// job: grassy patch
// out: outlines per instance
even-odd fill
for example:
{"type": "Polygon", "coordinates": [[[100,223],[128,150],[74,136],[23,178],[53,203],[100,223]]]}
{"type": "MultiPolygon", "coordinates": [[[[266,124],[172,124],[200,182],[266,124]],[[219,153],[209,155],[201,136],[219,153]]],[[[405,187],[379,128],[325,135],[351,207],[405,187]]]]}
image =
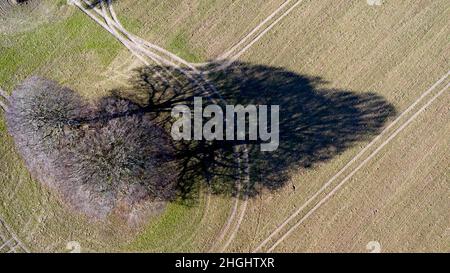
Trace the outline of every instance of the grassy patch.
{"type": "Polygon", "coordinates": [[[141,28],[143,27],[143,23],[137,18],[133,18],[120,15],[116,15],[123,26],[123,27],[131,33],[138,33],[141,28]]]}
{"type": "Polygon", "coordinates": [[[178,231],[183,230],[187,223],[191,226],[195,226],[192,222],[192,215],[200,208],[187,206],[177,203],[170,203],[166,209],[165,213],[156,219],[148,226],[145,229],[132,243],[126,247],[127,250],[134,251],[147,251],[151,250],[162,251],[170,251],[171,248],[165,249],[161,249],[161,247],[167,247],[167,242],[175,243],[185,241],[183,240],[175,240],[174,237],[180,236],[178,231]]]}
{"type": "Polygon", "coordinates": [[[184,32],[180,32],[174,36],[170,41],[168,45],[168,50],[185,59],[191,62],[200,62],[203,58],[197,53],[189,46],[189,40],[184,32]]]}
{"type": "MultiPolygon", "coordinates": [[[[34,31],[11,35],[0,35],[0,65],[2,69],[0,76],[0,85],[7,90],[11,90],[13,86],[28,76],[36,73],[41,75],[45,72],[56,71],[67,65],[66,59],[71,59],[71,56],[82,53],[89,53],[95,57],[96,61],[103,67],[109,64],[116,55],[121,47],[119,43],[105,31],[95,24],[83,14],[77,12],[64,21],[44,25],[34,31]]],[[[78,75],[67,75],[68,78],[78,77],[84,72],[80,70],[78,75]]],[[[76,62],[69,65],[77,66],[76,62]]],[[[83,60],[79,60],[81,65],[83,60]]],[[[65,81],[62,77],[60,80],[65,81]]]]}

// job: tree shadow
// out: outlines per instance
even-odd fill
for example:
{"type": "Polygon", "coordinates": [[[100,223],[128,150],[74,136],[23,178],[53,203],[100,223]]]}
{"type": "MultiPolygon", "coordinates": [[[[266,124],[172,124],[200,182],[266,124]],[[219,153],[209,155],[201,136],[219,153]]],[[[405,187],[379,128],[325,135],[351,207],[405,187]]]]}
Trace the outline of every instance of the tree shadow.
{"type": "Polygon", "coordinates": [[[278,150],[271,152],[261,152],[259,141],[177,141],[176,145],[181,172],[178,181],[179,196],[184,200],[191,200],[198,183],[207,183],[212,191],[217,194],[254,196],[266,190],[273,191],[285,186],[290,178],[290,171],[303,168],[308,169],[328,161],[358,143],[372,138],[378,134],[388,120],[396,114],[395,107],[378,94],[371,92],[353,92],[345,90],[325,88],[326,83],[322,78],[299,74],[280,68],[238,62],[224,70],[198,76],[191,76],[166,67],[143,67],[135,70],[135,74],[130,80],[130,87],[114,90],[115,96],[125,97],[141,105],[139,111],[155,113],[154,117],[166,130],[170,130],[173,120],[169,113],[175,105],[184,104],[192,108],[194,96],[203,96],[205,105],[215,103],[234,105],[279,105],[280,111],[279,129],[280,137],[278,150]],[[249,172],[246,172],[245,156],[242,148],[245,143],[248,151],[249,172]],[[247,184],[243,176],[248,173],[250,180],[247,184]],[[211,85],[215,87],[220,96],[211,91],[211,85]],[[206,79],[211,84],[205,84],[206,79]]]}

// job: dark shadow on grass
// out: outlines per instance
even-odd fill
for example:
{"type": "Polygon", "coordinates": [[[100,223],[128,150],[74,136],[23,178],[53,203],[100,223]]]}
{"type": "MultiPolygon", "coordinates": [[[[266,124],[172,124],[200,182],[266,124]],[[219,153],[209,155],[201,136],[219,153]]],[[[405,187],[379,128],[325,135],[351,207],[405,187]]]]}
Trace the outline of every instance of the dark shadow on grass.
{"type": "Polygon", "coordinates": [[[88,102],[77,93],[54,82],[38,77],[30,77],[15,89],[8,100],[9,104],[6,116],[9,132],[32,175],[43,184],[55,190],[68,205],[75,210],[101,220],[113,214],[125,220],[140,219],[135,209],[176,200],[188,205],[195,203],[200,188],[205,185],[215,194],[253,197],[264,191],[274,191],[285,186],[293,173],[325,163],[358,143],[371,139],[378,134],[390,117],[396,115],[394,107],[381,96],[370,92],[357,92],[326,88],[327,83],[319,77],[302,75],[280,68],[244,63],[235,63],[225,70],[200,76],[158,66],[137,68],[127,86],[112,91],[111,95],[93,103],[88,102]],[[174,120],[170,114],[174,106],[181,104],[193,108],[194,97],[203,97],[204,107],[209,104],[230,105],[278,105],[280,109],[280,139],[278,149],[272,152],[260,152],[261,144],[256,141],[175,141],[169,136],[174,120]],[[243,153],[245,145],[249,153],[243,153]]]}
{"type": "MultiPolygon", "coordinates": [[[[279,148],[273,152],[261,152],[259,143],[228,141],[190,141],[176,142],[181,170],[178,181],[179,196],[186,201],[193,198],[193,194],[199,183],[205,182],[215,194],[239,194],[244,193],[249,196],[254,196],[265,190],[274,191],[284,186],[290,180],[290,170],[307,169],[328,161],[359,142],[366,141],[379,134],[387,120],[396,114],[395,108],[382,97],[372,92],[352,92],[347,90],[331,89],[325,88],[326,82],[319,77],[302,75],[280,68],[244,63],[236,63],[226,70],[204,75],[218,91],[227,104],[279,105],[280,109],[280,139],[279,148]],[[237,186],[243,175],[243,155],[235,150],[243,144],[247,144],[249,152],[250,174],[250,184],[237,186]]],[[[171,71],[173,77],[164,67],[144,67],[136,70],[130,82],[131,87],[114,92],[141,104],[140,111],[150,111],[157,114],[153,117],[169,131],[173,120],[170,116],[171,108],[178,104],[192,105],[194,96],[202,96],[206,102],[212,90],[206,85],[200,86],[179,71],[171,71]],[[166,83],[163,78],[170,79],[166,83]]],[[[213,99],[220,101],[218,96],[212,95],[213,99]]]]}
{"type": "MultiPolygon", "coordinates": [[[[8,119],[9,130],[19,145],[25,158],[31,159],[41,156],[51,163],[46,172],[58,178],[54,184],[67,188],[67,196],[72,197],[70,188],[76,185],[89,185],[94,193],[98,191],[99,201],[112,200],[105,193],[117,193],[117,185],[131,183],[137,185],[143,184],[154,199],[167,201],[182,200],[186,205],[195,202],[200,185],[206,185],[216,194],[243,196],[255,196],[263,191],[273,191],[285,186],[290,179],[291,171],[312,168],[328,161],[359,142],[366,141],[378,134],[388,119],[395,115],[395,108],[382,97],[374,93],[324,88],[326,82],[319,77],[301,75],[279,68],[243,63],[236,63],[225,70],[200,76],[158,66],[140,68],[135,71],[127,87],[112,90],[112,95],[92,104],[88,104],[74,92],[42,79],[31,78],[15,91],[17,98],[8,119]],[[180,103],[193,109],[194,97],[203,97],[204,106],[209,104],[232,105],[278,105],[280,109],[280,139],[278,149],[272,152],[260,152],[261,144],[256,141],[173,141],[169,136],[174,119],[170,116],[172,108],[180,103]],[[249,153],[243,153],[245,145],[249,153]],[[53,90],[52,97],[46,97],[53,90]]],[[[41,177],[47,177],[42,165],[43,160],[34,160],[28,165],[40,169],[41,177]]],[[[73,204],[83,203],[74,199],[73,204]]],[[[135,199],[142,199],[140,194],[135,199]]]]}
{"type": "MultiPolygon", "coordinates": [[[[290,179],[290,170],[307,169],[328,161],[359,142],[369,140],[378,134],[388,119],[396,114],[395,108],[382,97],[372,92],[352,92],[347,90],[331,89],[325,88],[326,82],[319,77],[302,75],[280,68],[244,63],[236,63],[227,69],[205,75],[228,105],[280,105],[280,141],[278,149],[273,152],[260,152],[260,143],[231,141],[181,141],[175,143],[180,170],[178,185],[179,196],[185,200],[194,198],[192,194],[200,182],[206,182],[214,193],[227,195],[245,192],[249,196],[254,196],[265,190],[273,191],[285,186],[290,179]],[[242,178],[242,153],[235,150],[243,144],[247,144],[250,160],[250,184],[241,186],[239,191],[236,182],[242,178]]],[[[220,101],[219,96],[214,95],[209,85],[200,85],[183,73],[163,67],[144,67],[136,70],[130,82],[131,87],[114,92],[140,103],[141,107],[138,112],[152,112],[156,121],[169,131],[173,121],[169,113],[176,104],[183,104],[192,108],[194,96],[202,96],[205,104],[213,104],[213,100],[220,101]]],[[[205,82],[197,77],[198,82],[205,82]]]]}
{"type": "Polygon", "coordinates": [[[329,89],[323,87],[326,83],[322,78],[304,75],[300,75],[280,68],[270,68],[262,66],[250,66],[246,64],[236,64],[224,72],[212,76],[217,86],[223,86],[225,99],[232,103],[268,105],[280,105],[280,146],[275,152],[259,152],[259,145],[251,146],[252,176],[255,182],[254,189],[250,189],[250,194],[258,193],[258,189],[266,189],[274,190],[284,185],[289,178],[289,170],[303,168],[311,168],[318,164],[328,161],[337,155],[359,142],[369,140],[379,133],[388,119],[396,114],[395,107],[382,97],[372,92],[352,92],[347,90],[329,89]]]}

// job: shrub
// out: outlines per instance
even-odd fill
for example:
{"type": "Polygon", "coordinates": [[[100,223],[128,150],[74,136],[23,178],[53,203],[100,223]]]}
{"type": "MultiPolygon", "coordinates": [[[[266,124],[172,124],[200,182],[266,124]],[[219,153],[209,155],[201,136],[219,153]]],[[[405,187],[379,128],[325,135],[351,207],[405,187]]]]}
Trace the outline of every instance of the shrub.
{"type": "Polygon", "coordinates": [[[127,100],[114,97],[109,97],[101,100],[95,105],[88,104],[78,95],[69,89],[60,87],[56,83],[37,77],[33,77],[26,80],[15,90],[10,98],[10,106],[7,112],[7,121],[9,130],[30,171],[39,181],[57,191],[69,206],[90,216],[104,218],[112,212],[125,209],[125,218],[141,201],[168,200],[171,196],[173,186],[176,176],[176,164],[173,157],[173,150],[166,132],[152,122],[152,117],[137,105],[127,100]]]}

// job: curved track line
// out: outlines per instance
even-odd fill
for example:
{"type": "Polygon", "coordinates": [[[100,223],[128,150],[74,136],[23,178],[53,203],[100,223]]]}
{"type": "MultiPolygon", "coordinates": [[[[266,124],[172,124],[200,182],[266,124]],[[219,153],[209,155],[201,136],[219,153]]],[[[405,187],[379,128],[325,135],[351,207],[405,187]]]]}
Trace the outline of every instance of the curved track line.
{"type": "MultiPolygon", "coordinates": [[[[144,46],[147,44],[154,45],[145,41],[130,34],[124,29],[122,25],[118,20],[111,3],[108,1],[109,10],[111,15],[116,22],[115,25],[119,27],[121,32],[135,42],[137,39],[140,46],[144,46]]],[[[216,242],[222,241],[224,237],[230,228],[233,221],[236,216],[237,212],[239,209],[239,198],[236,198],[232,211],[225,225],[216,242]]],[[[247,200],[244,200],[243,208],[244,208],[240,215],[241,215],[235,230],[233,230],[232,234],[235,234],[240,225],[240,224],[245,213],[245,210],[247,206],[247,200]]],[[[195,73],[200,73],[196,68],[191,66],[187,64],[195,73]]],[[[216,247],[214,244],[210,251],[216,247]]],[[[244,153],[248,153],[246,147],[244,153]]],[[[230,243],[230,240],[228,240],[226,246],[230,243]]],[[[248,164],[248,154],[247,159],[246,164],[248,164]]],[[[217,90],[215,93],[217,94],[217,90]]],[[[223,102],[225,102],[222,98],[223,102]]],[[[180,69],[182,68],[177,67],[180,69]]],[[[106,16],[106,14],[103,15],[106,16]]],[[[231,236],[234,237],[234,235],[231,236]]]]}
{"type": "MultiPolygon", "coordinates": [[[[74,1],[75,6],[76,5],[92,18],[103,27],[106,29],[124,45],[132,53],[142,61],[146,65],[150,65],[136,50],[142,51],[151,59],[159,65],[161,65],[161,63],[157,57],[153,54],[142,49],[135,45],[130,44],[130,42],[120,36],[120,35],[114,28],[114,23],[107,15],[106,7],[102,3],[102,10],[98,10],[97,8],[94,8],[94,11],[106,21],[108,25],[106,25],[99,20],[91,13],[83,7],[74,1]]],[[[89,5],[89,3],[85,1],[85,3],[89,5]]],[[[171,65],[173,64],[168,64],[171,65]]],[[[209,201],[209,196],[208,199],[209,201]]]]}
{"type": "Polygon", "coordinates": [[[199,225],[200,226],[205,221],[210,210],[211,197],[211,193],[209,192],[208,191],[207,196],[205,208],[202,214],[202,218],[201,218],[199,223],[197,226],[197,227],[186,240],[182,241],[182,243],[178,245],[175,250],[181,250],[186,244],[191,242],[200,229],[199,225]]]}
{"type": "MultiPolygon", "coordinates": [[[[226,242],[221,249],[221,252],[224,252],[229,246],[236,236],[242,223],[244,216],[245,216],[248,204],[248,193],[246,193],[246,189],[244,189],[243,199],[244,197],[244,199],[241,212],[236,225],[234,229],[230,235],[228,240],[226,242]]],[[[245,184],[249,187],[250,185],[250,181],[249,177],[250,172],[249,161],[249,154],[247,148],[248,147],[244,147],[244,154],[243,158],[246,166],[244,170],[244,180],[245,184]]]]}
{"type": "Polygon", "coordinates": [[[194,70],[195,70],[195,67],[190,63],[180,57],[165,49],[158,46],[157,45],[144,40],[128,32],[123,26],[118,18],[117,14],[116,14],[112,4],[110,2],[108,5],[110,14],[115,22],[118,29],[131,40],[143,46],[145,46],[158,51],[181,63],[194,70]]]}
{"type": "MultiPolygon", "coordinates": [[[[121,27],[120,21],[115,21],[116,19],[117,20],[117,16],[112,15],[115,14],[111,4],[109,0],[108,0],[106,4],[104,3],[106,2],[102,2],[102,12],[101,16],[107,21],[109,26],[112,28],[117,27],[117,26],[121,27]],[[107,5],[112,16],[114,21],[111,20],[107,15],[107,11],[105,5],[107,5]]],[[[202,215],[201,222],[205,218],[206,214],[208,211],[208,207],[210,203],[210,193],[208,193],[207,200],[207,207],[206,207],[204,212],[202,215]]],[[[138,48],[142,50],[145,54],[150,54],[150,56],[154,56],[155,55],[146,50],[139,47],[143,45],[139,44],[138,43],[138,48]]],[[[176,68],[181,70],[181,68],[172,63],[167,64],[170,66],[174,66],[176,68]]],[[[118,29],[127,36],[127,34],[126,30],[122,30],[118,29]]],[[[136,43],[135,41],[131,39],[134,43],[136,43]]],[[[115,34],[119,35],[116,31],[115,34]]],[[[196,231],[192,232],[195,233],[196,231]]],[[[187,72],[184,73],[187,74],[187,72]]],[[[183,246],[178,246],[181,247],[183,246]]]]}
{"type": "Polygon", "coordinates": [[[150,64],[145,60],[143,56],[142,56],[138,53],[129,45],[127,41],[126,41],[115,32],[106,24],[100,20],[88,10],[82,6],[82,4],[76,0],[72,0],[71,3],[78,7],[81,10],[86,14],[98,24],[101,26],[111,34],[117,39],[131,52],[141,61],[145,64],[148,65],[150,64]]]}
{"type": "MultiPolygon", "coordinates": [[[[104,28],[108,31],[115,37],[136,56],[146,65],[150,64],[135,50],[138,50],[146,56],[153,60],[158,64],[163,63],[166,65],[173,67],[177,69],[193,80],[197,83],[208,93],[209,93],[204,87],[204,86],[198,83],[198,81],[190,76],[190,71],[187,71],[175,64],[171,62],[164,59],[158,55],[146,49],[142,48],[142,43],[138,43],[131,37],[127,37],[129,40],[125,39],[119,34],[115,28],[122,28],[120,22],[115,22],[114,19],[108,17],[104,0],[102,3],[102,8],[100,11],[98,8],[94,7],[86,0],[84,0],[84,3],[90,6],[106,23],[101,22],[98,18],[80,4],[77,0],[73,0],[72,3],[74,4],[104,28]]],[[[205,81],[216,95],[224,102],[225,102],[221,96],[214,87],[209,82],[205,80],[205,81]]],[[[125,30],[122,31],[119,29],[125,36],[129,33],[125,30]]],[[[116,18],[118,17],[113,15],[114,11],[110,10],[111,16],[116,18]]],[[[109,0],[108,0],[106,5],[110,6],[111,4],[109,0]]],[[[194,67],[193,71],[201,74],[194,67]]],[[[239,202],[237,198],[235,204],[239,202]]],[[[233,217],[234,217],[235,213],[232,213],[233,217]]]]}
{"type": "MultiPolygon", "coordinates": [[[[269,31],[296,8],[303,0],[298,0],[287,10],[283,13],[273,22],[265,28],[262,27],[277,16],[278,14],[292,2],[292,0],[287,0],[279,7],[248,33],[246,36],[239,41],[231,48],[211,62],[199,63],[192,63],[187,61],[175,54],[153,43],[147,41],[128,32],[120,22],[111,4],[108,0],[109,11],[112,17],[114,26],[126,36],[135,43],[140,45],[157,51],[165,55],[174,61],[176,61],[183,65],[184,65],[197,72],[195,68],[198,67],[202,67],[221,62],[228,58],[231,58],[227,62],[207,72],[216,71],[224,69],[231,65],[234,62],[265,35],[269,31]],[[233,54],[239,47],[243,45],[255,34],[262,29],[262,31],[242,49],[233,54]]],[[[157,55],[161,62],[173,62],[164,58],[156,53],[152,52],[152,54],[157,55]]],[[[92,6],[87,0],[82,0],[93,9],[98,9],[92,6]]],[[[75,5],[78,0],[71,0],[75,5]]]]}
{"type": "Polygon", "coordinates": [[[239,202],[239,198],[235,198],[235,202],[233,207],[232,208],[230,215],[227,220],[221,231],[218,236],[217,236],[215,241],[216,241],[213,245],[208,251],[209,252],[214,252],[214,249],[216,249],[219,243],[223,240],[225,236],[228,232],[231,226],[233,221],[236,216],[238,210],[239,210],[238,206],[239,202]]]}

